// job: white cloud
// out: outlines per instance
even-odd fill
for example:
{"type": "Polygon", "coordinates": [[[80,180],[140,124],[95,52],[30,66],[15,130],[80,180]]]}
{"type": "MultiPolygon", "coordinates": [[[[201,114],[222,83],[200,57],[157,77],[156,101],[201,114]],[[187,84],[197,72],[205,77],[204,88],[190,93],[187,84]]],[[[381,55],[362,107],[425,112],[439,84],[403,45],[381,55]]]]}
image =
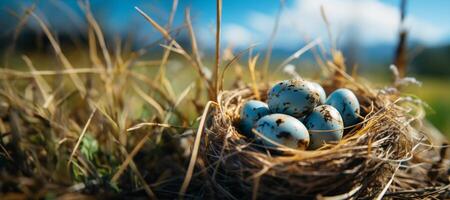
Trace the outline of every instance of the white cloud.
{"type": "MultiPolygon", "coordinates": [[[[235,47],[247,47],[255,43],[255,38],[258,33],[250,30],[241,25],[236,24],[225,24],[222,28],[221,36],[223,44],[221,45],[224,46],[231,45],[235,47]]],[[[210,48],[215,46],[215,27],[209,26],[198,27],[198,32],[199,44],[210,48]]]]}
{"type": "MultiPolygon", "coordinates": [[[[369,45],[379,43],[393,43],[397,38],[399,27],[399,19],[400,13],[398,8],[376,0],[301,0],[296,2],[292,8],[288,8],[282,20],[287,20],[291,19],[294,26],[300,32],[306,35],[312,36],[319,35],[325,36],[324,24],[320,12],[320,7],[323,5],[328,21],[329,20],[331,28],[335,37],[337,36],[344,41],[351,38],[358,38],[363,45],[369,45]]],[[[411,39],[428,43],[432,43],[438,40],[442,40],[445,35],[445,31],[427,22],[418,19],[413,16],[407,16],[406,22],[405,26],[411,28],[411,39]]],[[[282,27],[287,30],[290,27],[282,27]]]]}
{"type": "Polygon", "coordinates": [[[410,29],[410,34],[412,38],[424,43],[433,45],[434,44],[438,44],[446,40],[448,35],[449,35],[450,31],[440,27],[434,25],[419,19],[413,18],[415,17],[411,17],[407,19],[406,18],[406,22],[405,29],[406,27],[409,31],[410,29]]]}
{"type": "Polygon", "coordinates": [[[252,32],[246,28],[242,26],[235,24],[228,24],[223,27],[223,29],[222,36],[225,42],[228,44],[236,46],[247,46],[251,45],[252,41],[252,32]]]}
{"type": "MultiPolygon", "coordinates": [[[[296,47],[307,39],[321,37],[326,41],[328,37],[326,27],[321,15],[320,8],[323,5],[327,17],[329,21],[333,36],[337,38],[339,42],[344,42],[349,39],[355,39],[363,45],[370,45],[382,43],[394,43],[397,39],[399,28],[399,12],[398,8],[384,3],[377,0],[296,0],[294,4],[284,9],[280,22],[275,43],[278,46],[291,47],[296,47]]],[[[268,41],[273,28],[275,16],[259,12],[252,12],[247,15],[247,19],[243,20],[242,24],[225,24],[223,30],[224,43],[230,42],[238,46],[248,46],[250,42],[265,43],[268,41]]],[[[448,34],[447,30],[441,28],[421,19],[409,15],[407,17],[405,27],[410,30],[410,39],[429,44],[434,44],[444,40],[448,34]]]]}

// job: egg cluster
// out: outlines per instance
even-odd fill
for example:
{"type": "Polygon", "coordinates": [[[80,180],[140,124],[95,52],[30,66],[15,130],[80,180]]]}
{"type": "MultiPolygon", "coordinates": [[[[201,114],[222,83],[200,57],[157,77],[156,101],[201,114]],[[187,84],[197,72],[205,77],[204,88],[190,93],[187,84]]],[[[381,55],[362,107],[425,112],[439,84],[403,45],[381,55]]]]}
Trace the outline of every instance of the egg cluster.
{"type": "Polygon", "coordinates": [[[360,109],[358,100],[354,93],[348,89],[343,88],[333,91],[327,98],[324,90],[320,84],[313,82],[302,80],[284,80],[274,85],[268,93],[267,103],[255,100],[249,100],[243,106],[240,113],[240,119],[239,128],[242,133],[248,137],[255,137],[268,147],[274,147],[280,144],[289,147],[299,149],[317,149],[326,143],[339,141],[342,137],[344,128],[358,123],[360,119],[359,115],[360,109]],[[255,135],[252,131],[254,127],[259,134],[255,135]]]}

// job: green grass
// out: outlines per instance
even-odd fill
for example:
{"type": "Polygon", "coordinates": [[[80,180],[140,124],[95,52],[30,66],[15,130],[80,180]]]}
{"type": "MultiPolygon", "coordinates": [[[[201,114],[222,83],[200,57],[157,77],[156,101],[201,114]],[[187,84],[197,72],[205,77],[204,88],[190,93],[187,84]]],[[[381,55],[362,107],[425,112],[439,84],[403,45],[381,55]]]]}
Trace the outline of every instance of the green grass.
{"type": "Polygon", "coordinates": [[[450,80],[446,80],[429,77],[418,77],[423,83],[422,87],[408,88],[411,92],[415,94],[427,103],[431,107],[427,111],[427,118],[440,130],[446,135],[450,138],[450,80]]]}

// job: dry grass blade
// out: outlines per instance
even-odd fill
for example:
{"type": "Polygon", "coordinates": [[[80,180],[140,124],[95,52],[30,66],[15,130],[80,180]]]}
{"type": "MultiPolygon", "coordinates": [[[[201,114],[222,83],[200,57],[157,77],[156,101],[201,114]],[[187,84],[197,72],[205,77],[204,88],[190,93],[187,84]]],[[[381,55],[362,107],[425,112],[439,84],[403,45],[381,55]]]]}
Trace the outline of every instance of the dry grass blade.
{"type": "Polygon", "coordinates": [[[214,89],[214,101],[219,91],[219,85],[220,81],[219,77],[220,57],[220,47],[221,27],[222,7],[222,0],[216,0],[216,25],[215,52],[215,63],[212,77],[212,81],[214,81],[213,87],[214,89]]]}
{"type": "MultiPolygon", "coordinates": [[[[207,84],[208,91],[210,94],[210,96],[213,96],[214,92],[215,91],[213,86],[211,86],[209,78],[204,73],[200,62],[194,58],[193,58],[187,53],[185,49],[184,49],[172,38],[168,32],[157,23],[149,16],[147,14],[137,7],[134,8],[154,27],[162,34],[165,39],[169,41],[173,41],[173,46],[175,47],[168,47],[165,45],[160,45],[180,54],[181,55],[189,61],[195,69],[199,75],[207,84]]],[[[193,32],[190,32],[190,38],[194,37],[193,32]]]]}
{"type": "Polygon", "coordinates": [[[49,93],[51,92],[51,88],[49,85],[41,75],[35,73],[36,71],[36,69],[33,64],[31,60],[26,56],[22,56],[22,59],[25,61],[31,72],[34,76],[34,78],[42,95],[44,99],[46,102],[50,95],[49,93]]]}
{"type": "Polygon", "coordinates": [[[331,46],[331,48],[332,54],[336,49],[336,44],[334,39],[333,38],[333,37],[330,24],[326,14],[325,9],[323,5],[320,6],[320,11],[322,19],[325,24],[327,32],[331,46]]]}
{"type": "Polygon", "coordinates": [[[279,65],[277,67],[274,72],[275,73],[279,72],[282,68],[283,67],[288,64],[292,61],[299,58],[302,55],[312,48],[322,42],[320,38],[317,38],[298,50],[293,54],[287,58],[279,65]]]}
{"type": "Polygon", "coordinates": [[[170,45],[166,45],[162,44],[160,46],[167,50],[172,51],[181,55],[184,55],[185,53],[185,51],[184,50],[177,47],[173,45],[174,43],[170,45]]]}
{"type": "Polygon", "coordinates": [[[184,196],[190,183],[195,165],[200,145],[200,141],[205,127],[205,123],[210,109],[211,105],[214,105],[214,102],[210,101],[206,104],[206,105],[199,124],[195,139],[191,157],[189,163],[184,180],[179,192],[179,196],[182,197],[184,196]]]}
{"type": "Polygon", "coordinates": [[[136,124],[136,125],[132,127],[127,129],[127,132],[129,132],[142,128],[146,126],[155,127],[172,128],[185,129],[189,129],[190,127],[177,126],[169,124],[154,123],[150,122],[144,122],[146,123],[142,123],[136,124]]]}
{"type": "Polygon", "coordinates": [[[5,156],[8,160],[12,161],[15,159],[13,159],[8,151],[9,150],[5,150],[7,149],[1,144],[0,143],[0,148],[1,148],[5,156]]]}
{"type": "MultiPolygon", "coordinates": [[[[169,81],[166,77],[166,64],[169,58],[169,57],[171,50],[172,49],[166,48],[165,49],[163,55],[162,61],[160,67],[157,77],[157,79],[165,89],[171,97],[173,100],[175,97],[175,95],[172,87],[169,81]]],[[[172,46],[174,43],[174,41],[171,41],[169,46],[172,46]]]]}
{"type": "Polygon", "coordinates": [[[10,66],[9,65],[9,61],[12,53],[14,52],[16,43],[18,39],[21,32],[26,25],[30,16],[30,12],[31,13],[35,10],[36,6],[36,4],[34,4],[29,8],[27,9],[25,13],[22,17],[17,16],[15,16],[19,18],[19,23],[18,21],[16,28],[15,26],[13,37],[13,41],[6,51],[4,56],[5,66],[6,67],[10,66]]]}
{"type": "MultiPolygon", "coordinates": [[[[33,11],[31,14],[36,20],[45,33],[51,44],[57,56],[60,60],[65,68],[69,69],[70,70],[74,68],[70,62],[67,58],[63,53],[60,46],[51,33],[47,26],[42,20],[42,19],[37,16],[33,11]]],[[[69,75],[76,87],[79,91],[81,96],[84,98],[86,94],[86,89],[83,83],[80,78],[77,74],[71,73],[69,75]]]]}
{"type": "Polygon", "coordinates": [[[154,99],[150,96],[148,95],[141,89],[136,84],[132,84],[132,87],[139,96],[140,96],[155,109],[158,113],[160,117],[164,116],[164,112],[165,114],[163,107],[154,99]]]}
{"type": "Polygon", "coordinates": [[[349,75],[343,70],[339,67],[334,64],[333,62],[329,61],[328,60],[327,64],[329,67],[336,71],[336,73],[340,73],[338,74],[343,77],[349,81],[349,82],[353,83],[358,89],[366,91],[369,93],[372,93],[369,95],[375,95],[374,91],[370,89],[371,88],[366,85],[362,84],[354,84],[356,83],[357,83],[355,79],[353,79],[353,77],[349,75]]]}
{"type": "Polygon", "coordinates": [[[196,84],[192,83],[189,85],[183,90],[174,104],[170,109],[170,110],[165,117],[164,121],[165,123],[169,122],[170,118],[171,117],[174,110],[176,110],[179,105],[187,96],[191,90],[195,85],[196,84]]]}
{"type": "Polygon", "coordinates": [[[195,68],[201,79],[206,83],[206,87],[210,96],[214,94],[213,87],[212,89],[212,84],[213,84],[211,79],[205,75],[203,68],[203,64],[200,58],[200,55],[195,34],[193,28],[190,15],[190,9],[186,9],[185,15],[186,23],[187,25],[190,38],[193,55],[193,65],[195,68]]]}
{"type": "Polygon", "coordinates": [[[255,176],[254,181],[252,192],[252,200],[257,200],[258,195],[258,191],[260,182],[260,177],[256,177],[255,176]]]}
{"type": "Polygon", "coordinates": [[[89,126],[95,114],[97,109],[94,109],[88,119],[78,139],[76,144],[73,149],[71,154],[67,163],[68,168],[69,167],[76,152],[78,148],[81,143],[83,138],[86,133],[89,126]]]}
{"type": "MultiPolygon", "coordinates": [[[[104,71],[105,70],[98,56],[97,51],[96,39],[95,32],[92,27],[93,26],[89,26],[88,29],[88,41],[89,57],[92,64],[94,68],[104,71]]],[[[100,73],[101,80],[105,83],[106,83],[108,78],[106,73],[100,73]]]]}
{"type": "Polygon", "coordinates": [[[178,0],[173,0],[172,4],[172,8],[169,16],[168,22],[166,28],[169,32],[170,30],[177,10],[178,4],[178,0]]]}
{"type": "Polygon", "coordinates": [[[149,131],[142,137],[133,149],[132,151],[126,158],[120,166],[117,171],[113,176],[111,179],[111,182],[115,183],[120,177],[128,166],[132,162],[133,157],[137,154],[144,145],[148,138],[152,132],[149,131]]]}
{"type": "Polygon", "coordinates": [[[342,200],[351,199],[352,196],[360,190],[362,186],[358,186],[356,187],[347,193],[333,196],[328,196],[318,197],[317,200],[342,200]]]}
{"type": "MultiPolygon", "coordinates": [[[[163,57],[161,61],[160,68],[157,76],[157,80],[161,81],[164,87],[173,98],[175,98],[175,94],[174,93],[171,85],[169,81],[167,80],[166,75],[166,65],[171,51],[168,48],[164,49],[163,57]]],[[[172,9],[169,16],[168,22],[166,28],[167,32],[170,32],[171,27],[176,11],[178,4],[178,0],[173,0],[172,5],[172,9]]],[[[166,43],[169,43],[169,46],[173,46],[175,42],[174,40],[170,41],[166,41],[166,43]]]]}
{"type": "Polygon", "coordinates": [[[384,187],[382,191],[381,190],[380,194],[374,199],[379,200],[383,199],[383,197],[391,185],[394,180],[394,178],[400,166],[400,164],[398,164],[398,165],[393,173],[391,178],[388,182],[384,187]]]}
{"type": "Polygon", "coordinates": [[[104,106],[94,102],[90,101],[88,102],[96,108],[94,109],[97,109],[105,118],[106,116],[106,118],[111,125],[113,125],[113,126],[115,130],[119,130],[120,129],[118,124],[116,122],[107,112],[104,106]]]}
{"type": "Polygon", "coordinates": [[[139,180],[143,185],[143,187],[145,191],[151,200],[152,199],[158,199],[154,192],[153,191],[150,187],[145,180],[143,176],[138,169],[138,168],[134,162],[132,162],[134,161],[130,162],[130,166],[137,176],[139,180]]]}
{"type": "Polygon", "coordinates": [[[279,25],[282,12],[284,5],[284,0],[280,0],[280,6],[277,13],[275,20],[274,26],[271,33],[267,48],[264,58],[262,73],[263,73],[263,78],[268,76],[268,72],[273,46],[279,25]]]}
{"type": "Polygon", "coordinates": [[[256,45],[257,44],[254,44],[245,49],[241,51],[235,56],[225,65],[223,70],[220,74],[220,76],[219,81],[220,79],[219,91],[223,89],[223,87],[225,79],[225,73],[229,68],[230,67],[235,63],[247,52],[253,49],[256,45]]]}
{"type": "Polygon", "coordinates": [[[171,104],[174,104],[174,100],[175,101],[165,90],[158,86],[160,85],[156,83],[152,80],[146,76],[142,74],[136,72],[130,71],[126,72],[129,73],[132,77],[142,81],[153,91],[158,93],[163,99],[171,104]]]}
{"type": "Polygon", "coordinates": [[[252,88],[255,94],[256,99],[259,100],[261,99],[260,93],[258,87],[258,85],[256,81],[256,70],[255,72],[256,65],[259,55],[256,56],[252,58],[249,58],[248,65],[251,78],[252,82],[252,88]]]}
{"type": "Polygon", "coordinates": [[[163,80],[164,79],[166,75],[165,72],[166,64],[168,60],[170,53],[172,50],[176,51],[175,49],[171,48],[173,46],[173,42],[172,40],[168,46],[164,45],[164,51],[162,59],[160,64],[160,68],[157,76],[159,80],[163,80]]]}
{"type": "Polygon", "coordinates": [[[3,79],[8,79],[8,76],[13,76],[12,78],[16,79],[19,78],[33,78],[36,76],[51,76],[60,75],[81,74],[100,74],[105,72],[104,70],[100,70],[91,68],[78,68],[74,69],[68,69],[56,71],[48,70],[41,70],[25,71],[21,71],[10,69],[0,69],[0,73],[4,75],[3,79]]]}
{"type": "MultiPolygon", "coordinates": [[[[192,50],[195,62],[196,62],[198,66],[203,66],[202,61],[201,63],[200,55],[197,43],[197,41],[193,28],[190,15],[190,9],[186,9],[185,16],[186,21],[189,33],[191,45],[192,50]]],[[[203,77],[205,77],[205,76],[201,70],[201,74],[199,74],[203,77]]]]}
{"type": "Polygon", "coordinates": [[[91,10],[90,11],[90,6],[88,2],[86,2],[85,6],[84,6],[87,19],[89,23],[96,35],[98,39],[99,44],[106,63],[106,65],[108,72],[111,72],[113,67],[111,58],[107,48],[105,40],[101,29],[97,22],[93,16],[91,10]]]}
{"type": "Polygon", "coordinates": [[[155,27],[161,34],[162,32],[162,34],[165,39],[169,41],[173,40],[169,33],[162,27],[157,23],[150,17],[144,12],[140,9],[140,8],[136,7],[135,8],[147,21],[151,23],[151,25],[155,27]]]}

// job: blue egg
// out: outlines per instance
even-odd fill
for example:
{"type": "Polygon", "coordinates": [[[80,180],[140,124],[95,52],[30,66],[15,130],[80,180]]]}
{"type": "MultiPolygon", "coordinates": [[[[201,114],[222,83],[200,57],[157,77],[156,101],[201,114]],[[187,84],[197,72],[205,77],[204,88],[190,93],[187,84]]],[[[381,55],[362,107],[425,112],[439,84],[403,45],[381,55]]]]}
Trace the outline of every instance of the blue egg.
{"type": "Polygon", "coordinates": [[[240,113],[240,124],[239,122],[241,132],[246,135],[248,136],[252,136],[252,128],[254,128],[256,122],[262,117],[270,113],[269,109],[267,104],[263,102],[255,100],[248,100],[243,106],[240,113]]]}
{"type": "Polygon", "coordinates": [[[320,98],[320,104],[325,104],[326,100],[326,95],[325,91],[321,85],[315,82],[309,82],[318,93],[320,98]]]}
{"type": "Polygon", "coordinates": [[[310,142],[309,149],[316,149],[320,147],[325,143],[332,142],[337,142],[342,138],[343,134],[343,122],[341,117],[338,111],[333,107],[329,105],[321,105],[313,109],[313,111],[309,114],[305,120],[305,124],[310,134],[310,142]]]}
{"type": "Polygon", "coordinates": [[[320,98],[318,93],[313,86],[306,81],[300,80],[286,80],[278,83],[272,87],[268,94],[268,103],[270,110],[274,113],[281,113],[290,115],[296,118],[300,118],[308,114],[313,108],[319,104],[320,98]]]}
{"type": "Polygon", "coordinates": [[[353,92],[348,89],[342,88],[336,90],[330,94],[325,104],[330,105],[334,107],[338,110],[342,117],[344,122],[345,127],[353,125],[359,122],[360,105],[357,98],[353,92]]]}
{"type": "Polygon", "coordinates": [[[309,136],[308,132],[306,128],[300,121],[293,117],[288,115],[282,114],[270,114],[259,119],[256,125],[256,130],[266,138],[261,138],[264,145],[270,147],[274,147],[278,146],[273,142],[292,148],[301,149],[303,150],[307,148],[309,143],[309,136]]]}

